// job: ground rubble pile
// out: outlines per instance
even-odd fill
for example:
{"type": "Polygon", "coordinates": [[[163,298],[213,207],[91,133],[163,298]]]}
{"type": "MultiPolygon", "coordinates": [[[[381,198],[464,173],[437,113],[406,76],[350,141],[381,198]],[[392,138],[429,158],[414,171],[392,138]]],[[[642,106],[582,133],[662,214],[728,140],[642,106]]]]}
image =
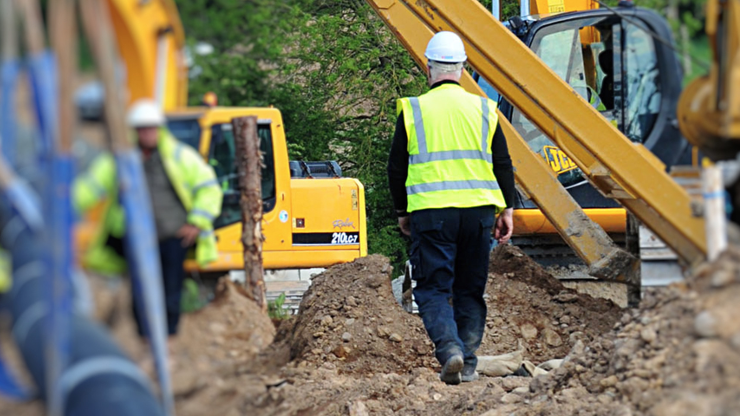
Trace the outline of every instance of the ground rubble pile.
{"type": "Polygon", "coordinates": [[[486,333],[478,355],[499,355],[521,350],[524,359],[539,364],[552,359],[564,358],[579,341],[586,343],[609,331],[622,314],[622,310],[611,301],[592,297],[567,288],[517,247],[510,245],[499,245],[491,255],[486,296],[488,309],[486,333]]]}
{"type": "Polygon", "coordinates": [[[290,345],[290,358],[296,365],[336,369],[341,373],[351,373],[356,376],[372,375],[376,373],[406,373],[415,368],[434,367],[433,346],[427,337],[420,318],[404,311],[396,302],[391,289],[391,267],[387,258],[377,255],[372,255],[350,263],[338,265],[313,278],[311,286],[305,294],[292,329],[284,341],[290,345]]]}
{"type": "MultiPolygon", "coordinates": [[[[456,386],[446,386],[438,380],[438,366],[432,355],[432,349],[419,317],[406,313],[394,299],[389,281],[391,270],[388,260],[380,256],[371,256],[351,263],[336,266],[315,277],[304,299],[298,316],[280,326],[275,343],[262,355],[265,360],[254,373],[263,374],[267,368],[281,368],[274,375],[273,387],[267,386],[264,393],[243,401],[246,411],[251,414],[291,415],[298,414],[327,415],[479,415],[504,403],[519,403],[528,392],[531,378],[517,376],[503,377],[482,377],[479,381],[456,386]],[[404,339],[399,343],[391,339],[394,332],[404,339]],[[343,357],[338,346],[349,349],[349,353],[343,357]],[[420,354],[417,346],[425,346],[424,354],[420,354]]],[[[557,309],[561,316],[573,316],[573,324],[595,337],[600,329],[609,330],[622,313],[611,302],[598,300],[567,290],[532,261],[528,274],[520,279],[495,272],[489,278],[498,288],[488,290],[489,311],[506,317],[508,303],[494,300],[498,296],[511,296],[521,302],[511,320],[527,319],[536,329],[541,315],[557,309]],[[582,316],[589,313],[601,314],[591,321],[582,316]],[[609,318],[609,324],[601,325],[596,322],[609,318]]],[[[564,345],[550,346],[544,336],[531,339],[521,351],[539,351],[538,361],[565,356],[564,345]]],[[[490,337],[483,345],[484,354],[510,353],[520,348],[518,326],[507,327],[508,321],[499,328],[499,335],[508,328],[514,341],[493,345],[490,337]]],[[[559,326],[553,330],[559,337],[571,333],[559,326]]],[[[515,260],[501,259],[510,265],[515,260]]]]}
{"type": "Polygon", "coordinates": [[[521,398],[524,404],[499,406],[485,415],[589,415],[622,416],[643,414],[661,416],[708,416],[737,414],[740,404],[740,322],[740,249],[733,247],[714,262],[703,266],[686,282],[646,292],[639,309],[624,313],[612,332],[589,343],[578,342],[560,368],[547,375],[533,379],[529,392],[521,398]]]}
{"type": "MultiPolygon", "coordinates": [[[[208,414],[274,416],[313,415],[477,415],[508,404],[523,404],[529,393],[531,378],[517,376],[503,377],[482,377],[478,381],[449,387],[438,380],[439,366],[433,355],[433,347],[418,316],[406,313],[393,297],[390,283],[392,269],[387,258],[375,255],[330,268],[313,279],[312,286],[304,296],[299,315],[282,322],[275,333],[268,318],[231,282],[221,280],[216,301],[196,313],[183,316],[180,339],[174,346],[173,356],[177,363],[173,373],[178,414],[186,416],[208,414]]],[[[600,319],[609,321],[607,330],[621,314],[610,304],[567,290],[512,247],[495,251],[487,295],[489,314],[487,334],[480,351],[483,356],[520,352],[519,356],[537,363],[566,356],[572,333],[580,331],[589,339],[603,327],[596,323],[600,319]],[[548,328],[562,341],[559,345],[552,337],[548,328]]],[[[130,313],[119,313],[113,332],[127,345],[136,344],[130,313]]],[[[131,308],[125,304],[117,309],[126,312],[131,308]]]]}

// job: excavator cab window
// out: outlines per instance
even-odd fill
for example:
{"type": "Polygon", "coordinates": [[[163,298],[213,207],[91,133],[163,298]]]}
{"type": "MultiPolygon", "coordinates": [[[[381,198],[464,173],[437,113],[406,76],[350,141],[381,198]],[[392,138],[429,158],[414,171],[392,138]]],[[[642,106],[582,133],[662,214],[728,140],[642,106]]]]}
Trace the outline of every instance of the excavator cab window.
{"type": "MultiPolygon", "coordinates": [[[[647,31],[614,15],[601,15],[564,19],[535,28],[529,36],[530,47],[546,64],[610,122],[621,130],[633,141],[643,143],[650,132],[660,109],[661,99],[658,69],[654,43],[647,31]]],[[[586,182],[579,168],[515,107],[511,113],[512,124],[535,152],[541,154],[558,175],[559,180],[566,188],[580,185],[586,182]]]]}
{"type": "MultiPolygon", "coordinates": [[[[211,147],[209,157],[209,163],[213,167],[224,195],[221,215],[214,221],[214,227],[218,228],[241,221],[240,194],[236,161],[236,150],[233,131],[231,124],[217,124],[212,127],[211,147]]],[[[260,122],[258,124],[258,134],[260,141],[260,146],[264,159],[262,171],[262,189],[263,209],[264,213],[270,212],[274,207],[276,202],[276,192],[272,136],[269,122],[260,122]]]]}
{"type": "Polygon", "coordinates": [[[629,22],[625,22],[624,66],[625,90],[624,104],[625,123],[624,134],[634,142],[644,142],[653,128],[659,114],[662,99],[660,74],[657,56],[653,39],[645,29],[629,22]]]}

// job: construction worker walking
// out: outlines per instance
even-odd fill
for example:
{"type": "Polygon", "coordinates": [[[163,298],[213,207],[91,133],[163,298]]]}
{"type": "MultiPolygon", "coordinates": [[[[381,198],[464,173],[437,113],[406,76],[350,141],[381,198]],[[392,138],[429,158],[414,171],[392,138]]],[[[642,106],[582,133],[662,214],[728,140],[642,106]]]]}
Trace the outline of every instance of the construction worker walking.
{"type": "Polygon", "coordinates": [[[428,76],[430,91],[418,97],[398,99],[397,109],[398,117],[388,164],[389,184],[401,230],[412,238],[411,257],[414,278],[417,282],[414,295],[426,329],[436,348],[435,354],[442,367],[441,380],[450,385],[478,379],[476,351],[480,345],[485,327],[486,305],[483,297],[487,280],[491,231],[495,223],[494,236],[500,243],[508,242],[513,230],[512,209],[515,193],[513,170],[504,135],[498,125],[496,102],[468,93],[458,84],[467,58],[462,40],[453,32],[439,32],[431,39],[426,50],[428,76]]]}
{"type": "MultiPolygon", "coordinates": [[[[128,114],[128,126],[135,130],[137,141],[143,160],[143,167],[151,199],[155,224],[158,238],[169,336],[174,336],[177,332],[180,313],[180,302],[185,272],[183,266],[188,248],[195,244],[195,258],[202,267],[218,257],[213,225],[214,220],[221,212],[222,193],[213,170],[194,149],[176,140],[165,126],[164,114],[157,104],[149,100],[141,100],[133,104],[128,114]]],[[[126,267],[123,238],[126,231],[123,208],[118,204],[116,170],[114,159],[110,154],[104,154],[93,161],[89,170],[77,178],[73,185],[73,197],[77,211],[86,211],[104,199],[107,204],[102,226],[95,242],[83,258],[83,263],[87,268],[106,274],[117,274],[125,271],[126,267]]],[[[134,314],[139,333],[143,337],[147,337],[147,330],[143,324],[143,319],[134,307],[134,314]]]]}

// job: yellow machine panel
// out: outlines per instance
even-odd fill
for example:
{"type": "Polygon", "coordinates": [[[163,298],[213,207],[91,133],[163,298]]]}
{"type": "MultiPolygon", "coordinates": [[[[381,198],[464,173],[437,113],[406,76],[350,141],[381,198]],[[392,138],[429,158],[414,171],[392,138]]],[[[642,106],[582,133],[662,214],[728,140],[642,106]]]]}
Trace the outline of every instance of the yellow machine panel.
{"type": "Polygon", "coordinates": [[[541,15],[559,13],[574,11],[580,11],[584,10],[595,9],[599,7],[598,2],[591,0],[534,0],[530,2],[530,11],[532,15],[541,15]]]}
{"type": "Polygon", "coordinates": [[[292,244],[294,251],[314,251],[319,248],[323,250],[354,251],[357,258],[360,252],[366,252],[365,242],[360,238],[361,232],[365,227],[364,191],[362,185],[355,179],[295,179],[290,182],[293,195],[292,244]]]}
{"type": "MultiPolygon", "coordinates": [[[[558,231],[540,210],[534,209],[516,209],[513,216],[514,226],[517,235],[523,235],[556,234],[558,231]]],[[[596,209],[583,209],[584,213],[592,220],[601,226],[604,231],[610,234],[621,234],[625,233],[626,227],[626,211],[621,208],[600,208],[596,209]]]]}

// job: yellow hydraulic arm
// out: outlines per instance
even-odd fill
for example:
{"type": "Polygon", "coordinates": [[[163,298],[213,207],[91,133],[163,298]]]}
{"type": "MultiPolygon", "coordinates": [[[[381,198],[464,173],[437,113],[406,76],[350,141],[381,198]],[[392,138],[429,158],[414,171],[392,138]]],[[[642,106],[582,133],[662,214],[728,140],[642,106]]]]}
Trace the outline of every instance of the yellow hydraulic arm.
{"type": "Polygon", "coordinates": [[[682,94],[678,111],[681,131],[691,143],[697,146],[708,156],[714,159],[733,159],[740,150],[740,0],[709,0],[707,4],[707,14],[706,29],[713,51],[713,61],[709,74],[692,82],[682,94]]]}
{"type": "MultiPolygon", "coordinates": [[[[620,281],[633,284],[639,284],[637,271],[639,263],[637,259],[619,248],[599,225],[592,221],[559,182],[553,171],[542,158],[535,154],[505,117],[499,112],[499,122],[507,139],[518,183],[540,208],[566,242],[584,261],[589,267],[589,274],[603,279],[620,281]]],[[[399,39],[415,60],[423,68],[427,64],[423,54],[427,43],[434,33],[407,8],[397,2],[390,2],[367,0],[399,39]]],[[[485,94],[466,71],[460,83],[467,91],[484,97],[485,94]]]]}
{"type": "Polygon", "coordinates": [[[185,43],[184,31],[175,5],[173,0],[108,0],[109,8],[119,50],[124,65],[129,96],[125,98],[129,103],[141,98],[155,98],[162,104],[162,108],[167,111],[186,106],[187,100],[187,68],[184,62],[183,50],[185,43]]]}
{"type": "Polygon", "coordinates": [[[405,44],[416,35],[409,28],[412,20],[420,20],[431,31],[449,30],[458,33],[465,43],[470,64],[514,105],[518,108],[562,149],[581,169],[592,184],[604,194],[619,201],[672,248],[688,265],[695,265],[704,260],[706,251],[703,220],[692,215],[689,194],[666,174],[664,165],[648,150],[641,145],[631,142],[606,120],[477,2],[470,0],[368,0],[382,14],[399,7],[397,16],[403,16],[399,8],[406,8],[409,12],[404,20],[388,20],[388,25],[405,44]]]}

